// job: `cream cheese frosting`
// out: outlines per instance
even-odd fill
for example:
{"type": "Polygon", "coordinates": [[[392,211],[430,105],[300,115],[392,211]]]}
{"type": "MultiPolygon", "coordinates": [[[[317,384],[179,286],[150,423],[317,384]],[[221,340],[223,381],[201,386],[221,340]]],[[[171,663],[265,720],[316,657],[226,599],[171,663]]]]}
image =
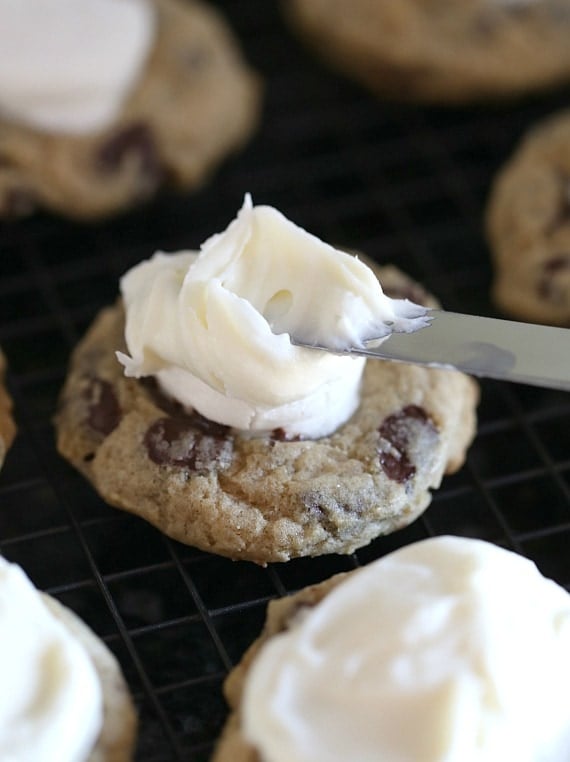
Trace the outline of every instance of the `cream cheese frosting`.
{"type": "Polygon", "coordinates": [[[156,22],[154,10],[149,0],[0,0],[0,115],[41,130],[62,133],[90,133],[104,128],[116,118],[124,101],[139,78],[154,39],[156,22]]]}
{"type": "Polygon", "coordinates": [[[41,596],[21,569],[0,557],[0,759],[10,762],[36,762],[40,760],[56,760],[60,762],[86,762],[102,727],[102,692],[96,672],[83,648],[46,607],[41,596]]]}
{"type": "Polygon", "coordinates": [[[296,618],[288,629],[266,641],[248,671],[242,705],[242,733],[266,762],[338,762],[346,760],[396,762],[567,762],[570,758],[570,594],[541,575],[530,560],[482,541],[443,536],[405,547],[359,570],[331,591],[318,605],[296,618]]]}
{"type": "Polygon", "coordinates": [[[285,218],[280,212],[269,206],[254,206],[248,195],[241,210],[225,231],[208,239],[198,252],[160,253],[130,270],[120,281],[126,312],[126,342],[130,356],[117,353],[129,377],[155,376],[164,391],[184,405],[194,409],[214,421],[246,431],[261,432],[281,427],[288,435],[316,437],[330,433],[349,418],[357,407],[364,360],[301,348],[291,343],[292,337],[315,344],[324,343],[338,349],[389,333],[388,322],[400,331],[414,330],[425,324],[425,309],[406,300],[392,300],[385,296],[375,275],[361,261],[324,243],[285,218]]]}

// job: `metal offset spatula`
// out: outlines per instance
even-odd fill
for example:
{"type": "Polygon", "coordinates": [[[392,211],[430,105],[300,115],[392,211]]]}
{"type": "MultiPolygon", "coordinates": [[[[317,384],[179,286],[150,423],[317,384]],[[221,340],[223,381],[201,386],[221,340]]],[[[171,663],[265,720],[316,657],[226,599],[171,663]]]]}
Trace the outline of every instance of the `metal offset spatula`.
{"type": "Polygon", "coordinates": [[[386,339],[368,340],[363,347],[349,347],[341,351],[322,345],[306,344],[292,337],[293,344],[336,353],[359,355],[372,358],[417,364],[437,368],[461,370],[472,375],[570,391],[570,329],[545,326],[436,310],[427,310],[430,324],[411,333],[393,333],[386,339]]]}

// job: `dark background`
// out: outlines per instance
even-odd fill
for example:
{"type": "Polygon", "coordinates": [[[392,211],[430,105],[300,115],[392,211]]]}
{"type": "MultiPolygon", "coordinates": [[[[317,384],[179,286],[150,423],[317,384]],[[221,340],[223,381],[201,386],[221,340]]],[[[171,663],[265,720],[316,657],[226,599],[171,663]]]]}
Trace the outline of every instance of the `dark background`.
{"type": "Polygon", "coordinates": [[[226,714],[220,687],[227,671],[259,631],[268,599],[373,559],[398,546],[433,534],[450,533],[483,538],[516,550],[535,560],[542,571],[567,587],[570,583],[570,395],[489,381],[482,383],[479,432],[463,470],[443,483],[426,514],[406,530],[378,540],[352,557],[330,556],[262,568],[209,555],[172,542],[140,520],[106,506],[87,483],[56,454],[51,421],[70,351],[100,308],[116,299],[118,277],[129,267],[159,249],[195,248],[208,236],[225,228],[250,190],[256,203],[273,204],[298,224],[333,244],[358,248],[379,261],[396,263],[435,292],[449,310],[497,315],[489,299],[491,268],[481,219],[492,179],[528,126],[568,103],[568,90],[503,105],[443,109],[393,105],[378,101],[358,86],[327,70],[288,32],[273,0],[218,0],[242,41],[246,56],[267,82],[263,125],[243,153],[229,159],[206,187],[193,194],[164,193],[145,207],[103,223],[82,226],[42,213],[25,222],[0,224],[0,341],[10,361],[9,387],[15,399],[19,434],[0,475],[0,552],[23,566],[35,583],[75,610],[105,641],[121,662],[140,711],[139,760],[207,760],[226,714]]]}

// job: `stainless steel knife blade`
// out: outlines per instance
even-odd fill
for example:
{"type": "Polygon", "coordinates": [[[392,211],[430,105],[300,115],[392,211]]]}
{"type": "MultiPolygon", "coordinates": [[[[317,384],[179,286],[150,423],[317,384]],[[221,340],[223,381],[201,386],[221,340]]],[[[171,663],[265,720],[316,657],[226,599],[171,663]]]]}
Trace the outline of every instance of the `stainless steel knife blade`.
{"type": "Polygon", "coordinates": [[[364,347],[349,347],[341,352],[322,345],[308,345],[293,339],[293,343],[342,354],[353,354],[379,359],[410,363],[439,368],[460,370],[472,375],[570,391],[570,329],[539,325],[437,310],[428,310],[431,324],[411,333],[393,333],[375,347],[374,340],[366,342],[364,347]]]}

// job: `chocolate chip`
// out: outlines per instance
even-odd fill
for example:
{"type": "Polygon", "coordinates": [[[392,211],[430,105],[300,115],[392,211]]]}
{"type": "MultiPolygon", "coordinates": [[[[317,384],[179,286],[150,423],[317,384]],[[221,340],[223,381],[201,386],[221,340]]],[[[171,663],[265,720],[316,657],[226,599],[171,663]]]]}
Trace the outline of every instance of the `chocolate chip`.
{"type": "Polygon", "coordinates": [[[195,413],[190,415],[158,418],[145,434],[144,441],[150,459],[157,464],[187,467],[197,472],[205,472],[229,467],[233,453],[233,440],[229,434],[228,427],[219,425],[195,413]]]}
{"type": "Polygon", "coordinates": [[[312,520],[316,522],[329,534],[335,538],[338,534],[338,524],[334,519],[334,513],[318,493],[310,492],[302,496],[303,504],[308,514],[312,520]]]}
{"type": "Polygon", "coordinates": [[[380,463],[385,473],[391,480],[402,483],[413,477],[417,470],[409,451],[419,432],[423,429],[432,435],[436,433],[436,428],[424,409],[416,405],[408,405],[400,411],[389,416],[385,419],[379,428],[380,439],[378,445],[378,451],[380,463]]]}
{"type": "Polygon", "coordinates": [[[540,298],[554,304],[570,304],[570,286],[562,281],[559,276],[570,273],[570,255],[562,254],[554,257],[546,261],[542,267],[542,274],[537,286],[537,291],[540,298]]]}
{"type": "Polygon", "coordinates": [[[274,441],[285,442],[295,442],[302,441],[303,437],[300,435],[296,435],[287,433],[283,428],[279,427],[272,430],[270,434],[270,438],[274,441]]]}
{"type": "Polygon", "coordinates": [[[116,133],[106,142],[101,147],[96,158],[98,168],[102,171],[110,173],[119,171],[128,156],[136,156],[139,164],[139,173],[150,182],[157,184],[162,174],[162,167],[156,141],[152,132],[148,125],[141,123],[136,123],[116,133]]]}
{"type": "Polygon", "coordinates": [[[560,255],[545,262],[543,268],[545,272],[550,274],[559,272],[566,269],[570,269],[570,255],[560,255]]]}
{"type": "Polygon", "coordinates": [[[107,436],[119,425],[122,416],[122,412],[113,388],[109,382],[98,378],[90,378],[84,393],[85,398],[88,402],[88,411],[87,422],[93,430],[107,436]]]}

